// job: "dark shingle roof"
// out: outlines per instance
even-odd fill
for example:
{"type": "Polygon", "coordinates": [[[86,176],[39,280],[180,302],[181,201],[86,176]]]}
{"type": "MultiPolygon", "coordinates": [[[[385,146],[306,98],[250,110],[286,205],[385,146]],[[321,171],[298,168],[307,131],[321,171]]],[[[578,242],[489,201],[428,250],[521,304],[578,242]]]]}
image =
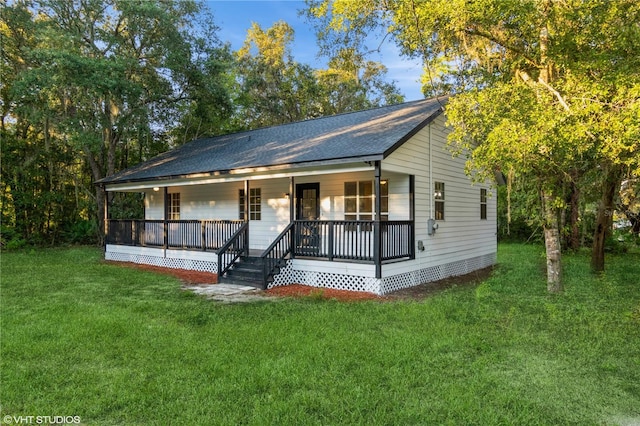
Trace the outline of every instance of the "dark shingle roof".
{"type": "Polygon", "coordinates": [[[342,114],[215,137],[195,140],[99,181],[100,185],[181,177],[198,174],[223,173],[233,170],[258,167],[269,167],[331,161],[340,162],[356,161],[360,158],[383,158],[441,113],[443,101],[434,98],[356,112],[342,114]]]}

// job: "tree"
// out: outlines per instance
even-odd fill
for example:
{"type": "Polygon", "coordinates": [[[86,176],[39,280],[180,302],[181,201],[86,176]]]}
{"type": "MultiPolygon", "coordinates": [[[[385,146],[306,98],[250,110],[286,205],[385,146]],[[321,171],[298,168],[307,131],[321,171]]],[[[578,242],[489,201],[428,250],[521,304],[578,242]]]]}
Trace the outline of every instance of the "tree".
{"type": "Polygon", "coordinates": [[[384,81],[387,71],[385,66],[379,63],[367,60],[355,50],[350,48],[344,48],[336,51],[334,56],[329,60],[328,69],[316,71],[321,93],[320,99],[322,114],[326,115],[366,109],[378,106],[401,103],[404,99],[395,84],[384,81]]]}
{"type": "Polygon", "coordinates": [[[237,62],[237,75],[239,79],[239,95],[236,101],[240,109],[238,113],[241,128],[253,128],[281,124],[320,116],[317,100],[319,89],[311,67],[295,62],[291,53],[291,45],[295,32],[285,21],[279,21],[265,31],[257,23],[253,23],[247,33],[247,37],[241,49],[236,52],[237,62]]]}
{"type": "MultiPolygon", "coordinates": [[[[57,150],[71,156],[62,163],[73,165],[73,173],[81,176],[83,197],[91,190],[91,183],[180,141],[163,130],[169,125],[183,122],[185,138],[201,134],[203,126],[192,127],[185,124],[188,118],[207,122],[206,131],[213,131],[213,127],[230,113],[229,99],[224,85],[216,85],[216,76],[224,73],[225,55],[216,38],[211,38],[216,29],[202,24],[203,36],[191,33],[192,24],[200,18],[201,6],[192,1],[163,1],[135,2],[124,0],[86,1],[37,0],[32,2],[18,1],[3,7],[3,36],[11,48],[3,54],[3,77],[14,72],[3,92],[3,130],[15,143],[15,153],[22,147],[33,146],[39,154],[52,158],[48,153],[57,150]],[[158,146],[153,143],[163,139],[165,143],[158,146]]],[[[103,218],[104,193],[96,187],[91,217],[103,218]]],[[[11,201],[24,192],[18,183],[11,186],[11,201]]],[[[56,169],[52,162],[47,174],[51,181],[56,169]]]]}
{"type": "MultiPolygon", "coordinates": [[[[451,140],[459,152],[469,149],[470,164],[480,171],[479,178],[491,175],[495,170],[513,170],[534,180],[539,189],[547,255],[547,282],[550,293],[562,291],[559,219],[565,208],[563,189],[569,183],[578,181],[587,170],[599,167],[605,176],[598,218],[602,235],[606,233],[605,217],[610,205],[610,188],[620,183],[622,167],[637,168],[640,160],[638,121],[639,56],[635,54],[640,46],[640,6],[633,0],[584,2],[580,1],[530,1],[508,2],[497,0],[469,2],[463,0],[383,2],[321,1],[308,1],[310,15],[319,17],[325,29],[342,33],[345,40],[353,39],[360,43],[364,34],[382,26],[386,35],[392,36],[405,54],[424,59],[427,81],[436,80],[449,84],[455,94],[446,109],[453,129],[451,140]]],[[[601,269],[605,264],[596,260],[604,251],[604,246],[596,242],[594,246],[594,268],[601,269]]]]}
{"type": "Polygon", "coordinates": [[[280,21],[265,31],[255,22],[248,31],[244,45],[236,54],[238,60],[237,73],[239,82],[238,97],[240,128],[268,126],[333,114],[370,108],[382,105],[403,102],[396,84],[385,82],[386,68],[378,63],[366,60],[357,52],[351,49],[339,49],[330,60],[328,69],[315,70],[308,65],[297,63],[291,54],[291,44],[294,39],[294,31],[287,23],[280,21]]]}

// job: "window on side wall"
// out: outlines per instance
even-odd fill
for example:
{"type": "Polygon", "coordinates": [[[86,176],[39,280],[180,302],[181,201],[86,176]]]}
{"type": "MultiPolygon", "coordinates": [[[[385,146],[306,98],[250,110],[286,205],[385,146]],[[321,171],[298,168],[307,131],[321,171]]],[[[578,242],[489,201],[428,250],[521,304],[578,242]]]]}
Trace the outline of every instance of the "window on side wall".
{"type": "Polygon", "coordinates": [[[485,189],[480,189],[480,219],[482,220],[486,220],[487,218],[487,190],[485,189]]]}
{"type": "Polygon", "coordinates": [[[434,188],[435,210],[434,216],[435,220],[445,220],[445,182],[435,182],[434,188]]]}
{"type": "Polygon", "coordinates": [[[169,201],[169,220],[180,220],[180,193],[168,193],[169,201]]]}

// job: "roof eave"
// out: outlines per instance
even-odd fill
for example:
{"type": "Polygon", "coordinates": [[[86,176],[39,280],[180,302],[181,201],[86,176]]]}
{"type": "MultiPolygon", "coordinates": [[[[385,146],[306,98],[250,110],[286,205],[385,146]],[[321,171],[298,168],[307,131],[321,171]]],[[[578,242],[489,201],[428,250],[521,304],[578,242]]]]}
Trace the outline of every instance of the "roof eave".
{"type": "Polygon", "coordinates": [[[444,108],[441,107],[433,113],[404,136],[400,139],[383,153],[383,158],[386,158],[406,142],[414,136],[420,131],[432,122],[439,116],[444,112],[444,108]]]}
{"type": "Polygon", "coordinates": [[[112,186],[124,184],[138,184],[180,179],[198,179],[210,177],[219,177],[231,175],[249,175],[259,173],[265,173],[277,171],[281,171],[294,170],[299,168],[316,167],[364,162],[372,162],[382,160],[384,157],[383,153],[364,156],[348,157],[333,159],[265,166],[260,166],[245,168],[204,172],[188,174],[166,175],[147,178],[119,179],[111,181],[104,179],[96,182],[95,185],[106,186],[112,186]]]}

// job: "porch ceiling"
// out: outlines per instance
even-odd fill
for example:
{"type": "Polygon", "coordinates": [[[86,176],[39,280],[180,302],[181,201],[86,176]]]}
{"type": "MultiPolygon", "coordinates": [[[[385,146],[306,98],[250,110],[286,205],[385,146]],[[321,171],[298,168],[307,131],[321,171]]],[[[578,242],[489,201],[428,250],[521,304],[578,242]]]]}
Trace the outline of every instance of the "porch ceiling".
{"type": "Polygon", "coordinates": [[[181,177],[160,178],[152,181],[133,182],[105,185],[106,191],[119,192],[136,192],[157,187],[166,187],[200,185],[243,181],[248,180],[252,181],[315,175],[322,175],[368,171],[374,171],[373,159],[368,162],[362,161],[355,163],[342,163],[307,166],[303,165],[299,167],[289,166],[240,170],[222,174],[205,174],[181,177]]]}

